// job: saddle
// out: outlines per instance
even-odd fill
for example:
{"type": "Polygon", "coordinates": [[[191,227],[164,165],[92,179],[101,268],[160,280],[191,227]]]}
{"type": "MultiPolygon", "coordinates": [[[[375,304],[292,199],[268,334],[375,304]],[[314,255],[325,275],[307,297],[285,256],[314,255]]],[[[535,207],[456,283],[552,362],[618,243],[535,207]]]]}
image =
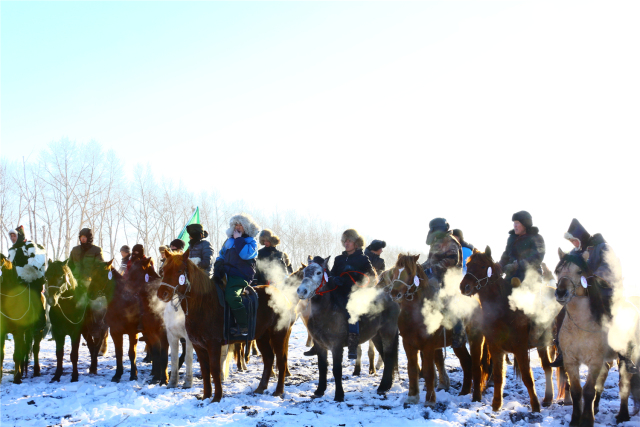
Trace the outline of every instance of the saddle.
{"type": "Polygon", "coordinates": [[[216,280],[216,287],[219,302],[224,311],[223,322],[223,338],[225,342],[222,344],[227,344],[232,341],[242,341],[246,339],[247,343],[255,339],[258,304],[258,294],[252,286],[245,287],[242,296],[242,302],[247,314],[248,328],[248,336],[232,335],[230,331],[232,327],[236,327],[237,323],[225,299],[224,290],[226,287],[226,279],[221,282],[216,280]]]}

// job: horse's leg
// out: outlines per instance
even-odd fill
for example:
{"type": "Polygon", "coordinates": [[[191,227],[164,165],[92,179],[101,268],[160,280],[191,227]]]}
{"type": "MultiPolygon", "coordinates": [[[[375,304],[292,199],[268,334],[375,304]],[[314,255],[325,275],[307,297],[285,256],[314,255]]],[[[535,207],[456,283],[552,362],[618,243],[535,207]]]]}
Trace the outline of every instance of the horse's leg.
{"type": "Polygon", "coordinates": [[[580,427],[593,427],[595,419],[594,416],[594,405],[596,390],[596,383],[602,369],[602,363],[596,363],[588,365],[588,375],[582,392],[583,396],[583,410],[580,419],[580,427]]]}
{"type": "Polygon", "coordinates": [[[4,332],[3,332],[0,327],[0,381],[2,380],[3,374],[3,366],[5,351],[5,340],[6,336],[4,332]]]}
{"type": "Polygon", "coordinates": [[[123,333],[116,333],[111,329],[111,335],[113,343],[114,343],[116,360],[116,371],[115,375],[111,379],[112,382],[119,382],[122,376],[123,372],[123,333]]]}
{"type": "Polygon", "coordinates": [[[335,386],[335,392],[334,401],[339,402],[344,402],[344,391],[342,383],[342,371],[343,349],[342,345],[338,343],[332,350],[333,364],[332,369],[334,378],[335,386]]]}
{"type": "Polygon", "coordinates": [[[545,395],[542,404],[543,407],[549,407],[553,402],[554,393],[553,380],[553,373],[552,369],[550,365],[551,361],[550,360],[548,351],[549,347],[536,348],[541,362],[541,364],[545,374],[545,395]]]}
{"type": "Polygon", "coordinates": [[[284,347],[283,352],[284,350],[285,364],[285,377],[288,377],[293,376],[292,375],[289,369],[288,362],[288,353],[290,336],[292,332],[292,324],[288,329],[288,331],[285,340],[284,347]]]}
{"type": "Polygon", "coordinates": [[[212,402],[220,402],[223,394],[220,371],[221,342],[214,340],[212,344],[210,344],[208,349],[209,355],[209,366],[215,390],[214,395],[212,402]]]}
{"type": "Polygon", "coordinates": [[[435,356],[439,349],[434,349],[427,344],[422,347],[423,359],[423,371],[425,380],[426,394],[425,406],[432,406],[436,404],[435,379],[435,356]]]}
{"type": "Polygon", "coordinates": [[[138,339],[137,338],[137,333],[129,334],[129,350],[128,354],[131,366],[130,371],[130,382],[138,379],[138,374],[136,361],[137,351],[136,351],[138,339]]]}
{"type": "Polygon", "coordinates": [[[521,374],[522,380],[529,393],[530,401],[532,412],[540,412],[540,405],[535,388],[533,376],[530,366],[530,362],[528,353],[528,349],[524,348],[514,353],[514,357],[518,362],[521,374]]]}
{"type": "Polygon", "coordinates": [[[229,376],[229,366],[231,357],[233,357],[233,347],[227,344],[221,346],[221,381],[226,381],[229,376]]]}
{"type": "Polygon", "coordinates": [[[503,402],[503,392],[505,372],[504,363],[504,351],[498,346],[489,344],[489,351],[491,355],[493,369],[492,369],[494,385],[494,394],[492,404],[492,411],[498,411],[501,409],[503,402]]]}
{"type": "Polygon", "coordinates": [[[627,372],[626,363],[621,364],[618,360],[619,375],[620,379],[619,384],[620,408],[618,413],[615,418],[617,423],[625,422],[630,420],[630,416],[628,408],[628,401],[631,389],[632,375],[627,372]]]}
{"type": "MultiPolygon", "coordinates": [[[[185,360],[186,354],[186,338],[180,339],[176,337],[174,338],[177,339],[179,344],[182,348],[182,352],[179,357],[178,362],[178,370],[181,368],[185,360]]],[[[173,366],[173,359],[172,361],[172,368],[173,366]]]]}
{"type": "Polygon", "coordinates": [[[404,347],[407,359],[407,368],[409,380],[409,389],[407,398],[404,403],[413,404],[418,403],[420,399],[419,394],[420,393],[419,386],[420,369],[418,363],[418,349],[409,343],[408,340],[403,340],[403,347],[404,347]]]}
{"type": "Polygon", "coordinates": [[[276,389],[273,394],[273,396],[282,396],[284,393],[284,384],[287,361],[286,345],[288,337],[288,332],[282,333],[282,331],[275,331],[275,332],[270,341],[271,345],[270,347],[275,353],[278,372],[278,377],[276,389]]]}
{"type": "Polygon", "coordinates": [[[71,351],[70,356],[72,364],[72,373],[71,382],[77,382],[79,378],[78,366],[79,350],[81,338],[80,334],[77,334],[75,338],[71,343],[71,351]]]}
{"type": "Polygon", "coordinates": [[[375,350],[373,342],[373,340],[369,340],[368,347],[369,372],[369,375],[376,375],[377,371],[375,364],[375,350]]]}
{"type": "Polygon", "coordinates": [[[25,347],[23,363],[23,369],[22,374],[25,379],[27,379],[29,362],[32,350],[34,335],[33,330],[30,328],[25,331],[25,347]]]}
{"type": "Polygon", "coordinates": [[[41,341],[43,337],[43,331],[35,331],[33,335],[33,340],[34,338],[33,344],[34,366],[34,370],[33,377],[40,377],[41,373],[39,362],[39,354],[41,341]]]}
{"type": "Polygon", "coordinates": [[[594,417],[599,411],[599,405],[602,393],[604,388],[604,384],[608,376],[611,365],[609,362],[605,362],[603,365],[595,385],[595,392],[596,392],[594,404],[594,417]]]}
{"type": "Polygon", "coordinates": [[[582,387],[580,382],[579,365],[580,364],[572,363],[565,358],[564,363],[565,370],[568,376],[570,385],[573,404],[572,416],[570,422],[570,426],[573,427],[578,426],[582,413],[582,387]]]}
{"type": "Polygon", "coordinates": [[[267,389],[270,376],[274,360],[274,353],[271,347],[270,341],[268,333],[265,333],[259,340],[258,347],[262,355],[263,361],[263,374],[260,382],[258,386],[254,392],[258,394],[262,394],[267,389]]]}
{"type": "Polygon", "coordinates": [[[212,395],[212,391],[210,374],[209,357],[207,350],[203,347],[198,346],[194,346],[200,366],[203,383],[203,394],[202,399],[204,400],[210,398],[212,395]]]}
{"type": "Polygon", "coordinates": [[[450,386],[450,379],[446,370],[445,363],[444,352],[447,350],[443,348],[444,349],[435,349],[434,354],[435,367],[437,368],[438,378],[438,384],[436,388],[437,391],[444,390],[449,392],[450,386]]]}
{"type": "MultiPolygon", "coordinates": [[[[193,383],[193,346],[191,342],[187,336],[186,343],[186,368],[184,386],[186,388],[191,388],[193,383]]],[[[228,372],[228,363],[227,365],[227,374],[228,372]]]]}
{"type": "Polygon", "coordinates": [[[167,388],[175,388],[177,385],[179,377],[179,354],[180,342],[179,338],[168,331],[168,337],[171,350],[171,366],[170,379],[167,388]]]}
{"type": "Polygon", "coordinates": [[[482,383],[483,379],[482,364],[482,354],[484,338],[478,334],[468,333],[472,371],[473,392],[472,397],[472,402],[481,402],[483,384],[482,383]]]}
{"type": "Polygon", "coordinates": [[[15,366],[14,371],[14,384],[22,384],[22,373],[24,358],[24,354],[26,346],[24,342],[24,333],[19,332],[13,334],[14,344],[14,353],[13,358],[15,366]]]}
{"type": "Polygon", "coordinates": [[[59,382],[63,371],[64,343],[65,345],[65,335],[60,336],[57,334],[52,334],[55,341],[56,347],[56,353],[57,365],[55,373],[53,377],[50,382],[59,382]]]}
{"type": "Polygon", "coordinates": [[[471,393],[472,379],[472,359],[465,345],[461,347],[457,348],[453,348],[453,350],[460,362],[461,367],[463,371],[463,382],[461,390],[459,395],[465,395],[471,393]]]}
{"type": "Polygon", "coordinates": [[[323,396],[326,390],[327,386],[328,354],[328,350],[325,349],[317,345],[318,349],[318,368],[319,376],[318,387],[314,393],[314,397],[319,397],[323,396]]]}
{"type": "Polygon", "coordinates": [[[355,367],[353,372],[353,376],[360,376],[361,372],[362,351],[361,346],[362,345],[358,345],[357,350],[357,355],[355,363],[355,367]]]}

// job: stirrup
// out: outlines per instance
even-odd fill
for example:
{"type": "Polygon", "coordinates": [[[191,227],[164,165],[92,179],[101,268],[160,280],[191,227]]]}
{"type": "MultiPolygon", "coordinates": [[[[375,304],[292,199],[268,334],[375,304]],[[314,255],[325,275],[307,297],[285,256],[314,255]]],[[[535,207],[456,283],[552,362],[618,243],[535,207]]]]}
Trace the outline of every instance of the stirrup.
{"type": "Polygon", "coordinates": [[[626,369],[627,373],[634,375],[639,373],[638,367],[628,358],[620,354],[618,354],[620,362],[624,362],[626,369]]]}

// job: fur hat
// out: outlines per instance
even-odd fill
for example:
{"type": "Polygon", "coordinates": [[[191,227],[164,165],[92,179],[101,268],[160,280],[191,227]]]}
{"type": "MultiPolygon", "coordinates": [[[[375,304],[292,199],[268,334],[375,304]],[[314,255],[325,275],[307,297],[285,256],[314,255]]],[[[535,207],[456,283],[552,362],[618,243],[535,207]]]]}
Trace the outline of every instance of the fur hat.
{"type": "Polygon", "coordinates": [[[531,228],[533,226],[532,217],[530,213],[526,211],[523,211],[525,210],[514,213],[512,217],[512,221],[518,221],[527,229],[531,228]]]}
{"type": "Polygon", "coordinates": [[[572,221],[568,230],[564,235],[565,239],[569,240],[576,239],[580,241],[580,249],[585,249],[589,246],[588,244],[591,236],[578,220],[574,218],[572,221]]]}
{"type": "Polygon", "coordinates": [[[79,233],[78,237],[80,240],[81,236],[86,236],[87,238],[87,243],[92,244],[93,242],[93,237],[92,230],[88,228],[83,228],[79,233]]]}
{"type": "Polygon", "coordinates": [[[264,245],[268,240],[272,246],[274,247],[280,244],[280,238],[272,232],[273,231],[269,229],[265,229],[260,232],[259,237],[259,244],[264,245]]]}
{"type": "Polygon", "coordinates": [[[229,229],[225,232],[230,239],[233,235],[233,231],[236,224],[241,224],[244,229],[244,233],[250,237],[255,238],[257,237],[260,230],[259,226],[250,215],[245,213],[241,213],[233,216],[229,222],[229,229]]]}
{"type": "Polygon", "coordinates": [[[361,249],[365,246],[365,242],[364,237],[359,234],[356,229],[348,229],[344,231],[341,237],[341,241],[344,247],[345,242],[348,240],[352,241],[355,245],[357,249],[361,249]]]}
{"type": "Polygon", "coordinates": [[[458,239],[458,241],[463,241],[464,239],[462,230],[458,229],[454,229],[453,231],[452,229],[452,235],[458,239]]]}
{"type": "Polygon", "coordinates": [[[120,252],[126,252],[128,254],[132,253],[131,252],[130,247],[128,245],[124,245],[120,248],[120,252]]]}
{"type": "Polygon", "coordinates": [[[18,233],[15,229],[10,229],[8,232],[9,236],[11,234],[15,234],[17,237],[18,233]]]}
{"type": "Polygon", "coordinates": [[[189,235],[192,239],[198,239],[207,238],[209,233],[205,230],[204,230],[202,225],[200,224],[191,224],[186,227],[186,230],[189,235]]]}
{"type": "Polygon", "coordinates": [[[431,245],[437,240],[443,237],[449,230],[449,224],[445,218],[433,218],[429,223],[429,230],[426,241],[426,245],[431,245]]]}
{"type": "Polygon", "coordinates": [[[141,244],[137,244],[133,246],[132,251],[133,256],[138,256],[136,257],[140,258],[144,256],[144,246],[141,244]]]}
{"type": "Polygon", "coordinates": [[[170,247],[174,247],[178,249],[176,250],[184,250],[185,244],[185,243],[183,240],[179,239],[175,239],[170,243],[170,247]]]}
{"type": "Polygon", "coordinates": [[[161,255],[164,251],[169,249],[169,247],[165,245],[161,245],[160,247],[159,245],[159,251],[161,255]]]}
{"type": "Polygon", "coordinates": [[[377,240],[373,240],[369,245],[367,248],[368,250],[373,251],[377,251],[386,247],[386,243],[385,241],[377,240]]]}

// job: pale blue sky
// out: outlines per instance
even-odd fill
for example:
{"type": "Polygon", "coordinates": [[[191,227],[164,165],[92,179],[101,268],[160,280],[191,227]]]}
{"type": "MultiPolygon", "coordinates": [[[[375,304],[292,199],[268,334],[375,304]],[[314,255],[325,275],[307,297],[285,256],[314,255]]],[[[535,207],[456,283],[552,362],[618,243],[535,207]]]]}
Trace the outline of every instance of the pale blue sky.
{"type": "Polygon", "coordinates": [[[547,241],[547,263],[555,264],[557,246],[568,247],[562,236],[574,215],[592,232],[603,232],[622,256],[626,277],[638,278],[633,270],[637,223],[636,146],[639,140],[640,94],[640,31],[638,3],[579,2],[259,3],[73,2],[1,3],[1,155],[11,160],[38,152],[49,142],[66,136],[81,143],[93,139],[118,152],[130,172],[136,163],[150,163],[156,173],[183,168],[183,180],[191,192],[217,188],[228,198],[243,198],[265,210],[297,208],[406,247],[423,249],[429,219],[443,215],[479,247],[489,244],[502,251],[514,211],[529,209],[547,241]]]}

